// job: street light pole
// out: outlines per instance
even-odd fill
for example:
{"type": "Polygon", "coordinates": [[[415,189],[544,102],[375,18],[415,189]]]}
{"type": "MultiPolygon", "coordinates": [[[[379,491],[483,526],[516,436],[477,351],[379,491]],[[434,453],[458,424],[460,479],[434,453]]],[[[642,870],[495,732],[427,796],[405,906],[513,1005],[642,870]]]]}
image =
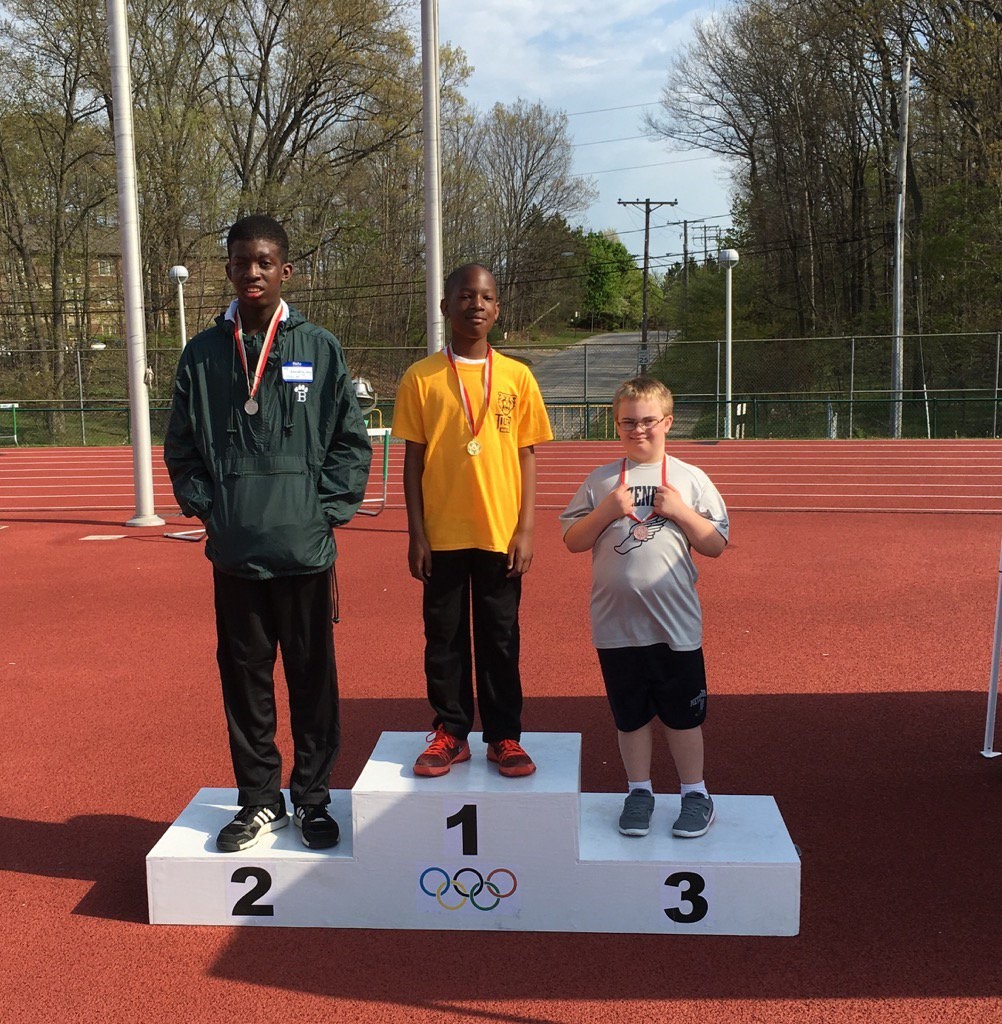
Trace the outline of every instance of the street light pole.
{"type": "Polygon", "coordinates": [[[186,347],[187,339],[183,287],[189,276],[189,270],[184,265],[175,265],[168,270],[168,277],[176,284],[179,315],[179,320],[182,350],[186,347]]]}
{"type": "Polygon", "coordinates": [[[725,269],[725,406],[724,437],[730,440],[733,436],[732,371],[732,271],[739,259],[739,253],[733,249],[719,250],[718,261],[725,269]]]}

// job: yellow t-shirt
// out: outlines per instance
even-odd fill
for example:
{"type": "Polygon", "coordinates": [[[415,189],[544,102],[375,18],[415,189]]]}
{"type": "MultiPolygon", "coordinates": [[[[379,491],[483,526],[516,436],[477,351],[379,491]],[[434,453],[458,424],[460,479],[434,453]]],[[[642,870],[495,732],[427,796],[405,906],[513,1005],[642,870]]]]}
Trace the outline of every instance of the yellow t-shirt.
{"type": "Polygon", "coordinates": [[[518,449],[551,440],[553,435],[539,389],[530,370],[523,364],[494,351],[490,406],[484,418],[484,362],[456,361],[473,410],[474,425],[484,422],[477,435],[482,450],[471,456],[466,447],[473,436],[465,415],[457,379],[444,352],[436,352],[408,368],[397,391],[392,428],[392,436],[426,445],[422,484],[425,529],[431,550],[457,550],[471,548],[506,553],[517,523],[522,491],[518,449]]]}

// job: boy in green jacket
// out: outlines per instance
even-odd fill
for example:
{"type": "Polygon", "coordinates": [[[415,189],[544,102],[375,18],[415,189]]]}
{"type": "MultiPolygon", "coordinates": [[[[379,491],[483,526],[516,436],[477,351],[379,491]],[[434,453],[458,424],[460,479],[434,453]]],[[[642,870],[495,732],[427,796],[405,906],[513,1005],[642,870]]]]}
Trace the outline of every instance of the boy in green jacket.
{"type": "Polygon", "coordinates": [[[332,531],[352,519],[363,498],[371,459],[370,443],[339,343],[330,333],[308,322],[280,296],[292,272],[285,229],[270,217],[250,216],[235,223],[228,234],[226,272],[237,296],[214,326],[192,338],[179,361],[163,455],[182,514],[199,518],[206,528],[206,554],[213,566],[218,661],[240,812],[217,835],[218,850],[235,853],[254,845],[263,834],[286,826],[289,820],[281,787],[281,760],[274,738],[276,724],[273,670],[279,648],[288,684],[294,760],[289,787],[296,821],[306,847],[327,848],[339,842],[339,827],[327,811],[329,774],[340,745],[338,689],[332,628],[334,541],[332,531]]]}

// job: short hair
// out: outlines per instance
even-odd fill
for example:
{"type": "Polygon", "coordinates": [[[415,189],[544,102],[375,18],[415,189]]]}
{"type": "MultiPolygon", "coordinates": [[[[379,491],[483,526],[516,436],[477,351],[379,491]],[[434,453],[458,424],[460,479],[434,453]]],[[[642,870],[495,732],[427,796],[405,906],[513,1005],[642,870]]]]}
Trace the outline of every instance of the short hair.
{"type": "Polygon", "coordinates": [[[658,401],[661,405],[662,411],[665,416],[673,415],[674,399],[671,391],[660,381],[648,376],[639,376],[623,382],[616,390],[613,402],[613,415],[617,418],[620,404],[624,401],[635,401],[649,399],[658,401]]]}
{"type": "Polygon", "coordinates": [[[231,226],[227,236],[227,253],[231,253],[233,245],[237,242],[248,242],[256,240],[264,240],[274,243],[279,250],[283,263],[288,262],[289,248],[289,241],[286,231],[278,221],[268,215],[254,214],[240,219],[231,226]]]}
{"type": "Polygon", "coordinates": [[[447,300],[458,286],[460,281],[466,274],[470,270],[476,268],[484,271],[494,278],[494,275],[490,268],[483,264],[478,262],[472,262],[460,266],[454,269],[446,278],[444,288],[444,296],[447,300]]]}

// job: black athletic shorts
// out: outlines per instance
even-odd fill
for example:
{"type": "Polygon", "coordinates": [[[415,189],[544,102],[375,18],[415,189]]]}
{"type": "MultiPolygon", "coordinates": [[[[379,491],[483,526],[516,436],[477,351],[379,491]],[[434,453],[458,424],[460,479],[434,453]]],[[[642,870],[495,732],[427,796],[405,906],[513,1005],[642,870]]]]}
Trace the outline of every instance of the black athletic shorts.
{"type": "Polygon", "coordinates": [[[656,716],[669,728],[683,730],[699,727],[705,719],[707,694],[704,660],[701,648],[691,651],[674,651],[665,643],[650,646],[597,649],[607,694],[617,728],[623,732],[632,732],[645,726],[656,716]]]}

